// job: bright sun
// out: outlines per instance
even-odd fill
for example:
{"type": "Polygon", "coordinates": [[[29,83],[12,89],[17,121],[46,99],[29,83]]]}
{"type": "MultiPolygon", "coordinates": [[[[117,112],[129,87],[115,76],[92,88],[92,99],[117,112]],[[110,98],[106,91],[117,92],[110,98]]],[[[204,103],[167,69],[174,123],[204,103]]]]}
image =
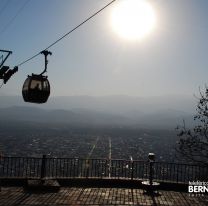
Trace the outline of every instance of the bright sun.
{"type": "Polygon", "coordinates": [[[154,29],[156,22],[155,12],[154,11],[152,7],[147,1],[143,0],[122,0],[124,1],[120,1],[118,5],[113,9],[111,19],[112,27],[115,32],[120,36],[126,39],[133,40],[137,39],[141,39],[144,37],[154,29]]]}

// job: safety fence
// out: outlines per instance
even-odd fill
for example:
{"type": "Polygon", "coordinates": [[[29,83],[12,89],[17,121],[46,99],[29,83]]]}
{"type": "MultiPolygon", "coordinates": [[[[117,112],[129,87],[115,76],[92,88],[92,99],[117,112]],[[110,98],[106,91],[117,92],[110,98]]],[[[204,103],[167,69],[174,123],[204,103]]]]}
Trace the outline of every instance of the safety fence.
{"type": "Polygon", "coordinates": [[[1,157],[0,162],[0,178],[46,178],[50,179],[67,178],[106,178],[119,179],[126,178],[124,179],[134,180],[138,179],[143,180],[153,179],[161,182],[165,181],[179,183],[187,183],[190,181],[208,181],[208,167],[196,165],[173,163],[150,161],[125,160],[109,159],[90,159],[68,158],[54,158],[46,157],[44,154],[42,158],[26,157],[1,157]]]}

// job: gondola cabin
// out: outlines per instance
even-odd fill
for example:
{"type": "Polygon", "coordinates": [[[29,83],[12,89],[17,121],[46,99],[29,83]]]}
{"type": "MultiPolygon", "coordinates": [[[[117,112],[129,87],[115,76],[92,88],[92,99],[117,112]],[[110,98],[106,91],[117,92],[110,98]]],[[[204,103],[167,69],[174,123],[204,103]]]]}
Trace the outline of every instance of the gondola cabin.
{"type": "Polygon", "coordinates": [[[50,94],[50,86],[47,76],[32,74],[30,77],[28,74],[28,78],[25,81],[23,85],[22,91],[22,95],[25,102],[38,103],[40,104],[43,103],[47,102],[48,98],[50,94]]]}

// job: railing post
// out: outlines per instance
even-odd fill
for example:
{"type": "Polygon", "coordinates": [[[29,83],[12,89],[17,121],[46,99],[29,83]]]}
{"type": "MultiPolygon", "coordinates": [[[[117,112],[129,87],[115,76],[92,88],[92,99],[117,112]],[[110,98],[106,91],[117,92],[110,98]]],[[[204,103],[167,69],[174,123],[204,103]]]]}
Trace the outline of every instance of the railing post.
{"type": "Polygon", "coordinates": [[[155,155],[154,153],[150,153],[148,154],[149,160],[149,180],[147,181],[143,181],[142,183],[146,188],[146,193],[151,195],[155,192],[153,191],[156,190],[156,187],[159,186],[159,183],[155,182],[153,182],[153,178],[154,174],[153,175],[154,170],[153,166],[155,162],[155,155]]]}
{"type": "Polygon", "coordinates": [[[108,159],[108,165],[107,163],[108,167],[108,177],[111,178],[111,168],[112,170],[111,165],[112,167],[111,163],[112,165],[111,159],[108,159]]]}
{"type": "Polygon", "coordinates": [[[152,186],[153,180],[153,161],[151,160],[149,160],[149,180],[150,186],[152,186]]]}
{"type": "Polygon", "coordinates": [[[133,180],[133,176],[134,168],[134,161],[132,159],[131,164],[131,180],[133,180]]]}
{"type": "Polygon", "coordinates": [[[46,173],[46,155],[43,155],[42,158],[41,171],[41,179],[43,180],[44,177],[45,179],[46,173]]]}
{"type": "MultiPolygon", "coordinates": [[[[86,173],[86,178],[90,177],[89,176],[89,163],[90,165],[89,160],[88,158],[85,163],[86,173]]],[[[93,165],[93,160],[91,164],[93,165]]],[[[93,169],[93,166],[92,167],[93,169]]],[[[84,171],[83,170],[83,172],[84,172],[84,171]]]]}
{"type": "Polygon", "coordinates": [[[149,162],[149,183],[151,187],[153,184],[153,164],[155,160],[155,154],[154,153],[150,153],[148,154],[149,162]]]}
{"type": "Polygon", "coordinates": [[[177,176],[177,180],[176,180],[178,184],[179,178],[179,165],[177,165],[177,173],[176,171],[177,176]]]}

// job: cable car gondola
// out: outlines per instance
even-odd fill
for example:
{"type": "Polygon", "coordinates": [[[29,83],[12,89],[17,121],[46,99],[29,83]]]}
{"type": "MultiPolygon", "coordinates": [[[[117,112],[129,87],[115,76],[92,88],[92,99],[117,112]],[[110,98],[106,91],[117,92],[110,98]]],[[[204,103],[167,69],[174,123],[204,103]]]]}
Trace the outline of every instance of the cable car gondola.
{"type": "Polygon", "coordinates": [[[47,70],[47,63],[48,65],[47,56],[49,54],[53,54],[50,52],[45,50],[40,53],[45,55],[45,67],[44,71],[40,74],[36,74],[28,75],[28,77],[25,81],[23,85],[22,91],[22,95],[25,102],[35,103],[39,103],[39,104],[47,102],[48,98],[50,94],[50,84],[47,78],[47,76],[43,76],[43,75],[47,70]]]}
{"type": "Polygon", "coordinates": [[[28,78],[25,81],[22,90],[22,95],[25,102],[38,103],[43,103],[47,102],[48,98],[50,94],[50,86],[47,76],[39,75],[32,74],[30,77],[28,74],[28,78]]]}

